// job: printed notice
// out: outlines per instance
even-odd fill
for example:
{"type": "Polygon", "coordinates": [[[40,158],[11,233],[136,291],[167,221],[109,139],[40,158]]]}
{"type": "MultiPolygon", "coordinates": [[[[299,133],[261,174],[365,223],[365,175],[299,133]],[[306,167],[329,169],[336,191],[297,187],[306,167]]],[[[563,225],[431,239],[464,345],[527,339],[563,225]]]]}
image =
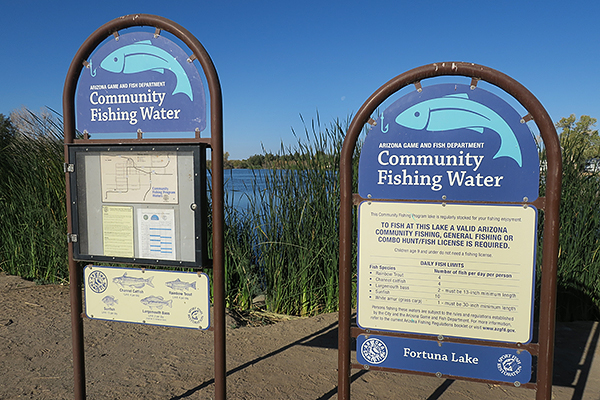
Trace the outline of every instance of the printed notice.
{"type": "Polygon", "coordinates": [[[99,266],[87,265],[84,270],[85,298],[85,310],[88,317],[96,319],[200,329],[207,329],[210,325],[209,279],[205,273],[196,273],[99,266]]]}
{"type": "Polygon", "coordinates": [[[537,213],[534,207],[509,206],[406,203],[392,202],[363,202],[359,207],[358,316],[358,324],[364,328],[525,343],[531,341],[531,333],[537,213]]]}
{"type": "Polygon", "coordinates": [[[140,257],[145,258],[161,259],[172,260],[176,260],[175,241],[175,213],[173,209],[137,209],[138,233],[138,242],[140,257]]]}
{"type": "Polygon", "coordinates": [[[134,257],[134,242],[133,238],[134,234],[133,225],[133,207],[121,206],[102,206],[102,213],[103,252],[105,256],[126,257],[134,257]]]}
{"type": "Polygon", "coordinates": [[[102,153],[101,158],[101,170],[102,202],[130,203],[145,203],[178,204],[177,154],[171,153],[137,152],[135,153],[102,153]]]}

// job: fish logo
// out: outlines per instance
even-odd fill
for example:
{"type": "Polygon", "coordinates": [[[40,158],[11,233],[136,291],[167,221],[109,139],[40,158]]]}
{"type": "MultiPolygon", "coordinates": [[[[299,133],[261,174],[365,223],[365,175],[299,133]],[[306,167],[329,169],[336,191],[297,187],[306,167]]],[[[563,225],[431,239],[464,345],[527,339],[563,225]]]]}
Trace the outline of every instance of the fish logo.
{"type": "Polygon", "coordinates": [[[165,306],[172,308],[172,304],[173,300],[172,299],[168,300],[163,300],[165,299],[161,296],[150,296],[140,300],[141,303],[151,308],[155,308],[162,309],[164,305],[165,306]]]}
{"type": "MultiPolygon", "coordinates": [[[[188,96],[191,101],[193,101],[193,95],[191,85],[188,77],[185,71],[179,62],[171,55],[166,51],[158,47],[154,46],[150,40],[144,40],[136,43],[124,46],[112,52],[100,62],[100,68],[113,73],[117,73],[132,74],[141,72],[152,71],[162,73],[166,70],[170,71],[175,75],[177,83],[175,89],[172,94],[183,93],[188,96]]],[[[96,72],[94,69],[91,76],[95,76],[96,72]]]]}
{"type": "Polygon", "coordinates": [[[129,287],[133,287],[139,289],[143,288],[146,285],[153,287],[152,281],[154,277],[150,277],[146,279],[128,276],[126,271],[123,276],[113,278],[113,282],[120,285],[122,287],[128,286],[129,287]]]}
{"type": "Polygon", "coordinates": [[[475,101],[470,100],[467,93],[458,93],[423,101],[410,107],[398,115],[395,120],[399,125],[412,129],[419,130],[424,129],[431,132],[440,132],[465,128],[481,133],[487,128],[493,130],[500,136],[501,142],[500,148],[493,158],[504,157],[509,157],[515,160],[520,167],[522,167],[522,156],[519,144],[513,131],[503,118],[491,109],[475,101]]]}
{"type": "Polygon", "coordinates": [[[196,290],[196,282],[187,282],[181,281],[178,277],[176,280],[167,282],[164,284],[168,287],[174,290],[186,290],[191,288],[195,290],[196,290]]]}
{"type": "Polygon", "coordinates": [[[502,374],[506,376],[513,377],[519,374],[523,368],[522,361],[516,355],[512,354],[504,354],[498,359],[497,364],[497,368],[502,374]]]}

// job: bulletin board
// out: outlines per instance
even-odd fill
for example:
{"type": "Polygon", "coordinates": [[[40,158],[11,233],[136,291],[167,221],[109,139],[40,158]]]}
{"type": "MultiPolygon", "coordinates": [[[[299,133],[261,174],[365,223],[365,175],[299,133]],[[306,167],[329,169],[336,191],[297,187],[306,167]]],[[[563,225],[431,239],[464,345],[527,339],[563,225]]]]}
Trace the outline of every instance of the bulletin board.
{"type": "Polygon", "coordinates": [[[73,145],[69,147],[70,157],[74,162],[71,184],[72,216],[74,223],[74,259],[84,261],[128,263],[142,265],[172,265],[194,267],[205,265],[206,259],[206,196],[205,150],[203,145],[127,145],[105,146],[73,145]]]}

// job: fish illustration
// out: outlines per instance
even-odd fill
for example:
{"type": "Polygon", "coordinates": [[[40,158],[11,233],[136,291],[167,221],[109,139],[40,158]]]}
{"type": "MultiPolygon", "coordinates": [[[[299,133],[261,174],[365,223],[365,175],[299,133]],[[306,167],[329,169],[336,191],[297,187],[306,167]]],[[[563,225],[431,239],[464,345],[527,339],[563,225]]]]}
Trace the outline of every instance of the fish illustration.
{"type": "Polygon", "coordinates": [[[118,302],[118,301],[114,296],[110,295],[109,296],[105,296],[102,300],[102,302],[109,306],[113,306],[119,303],[118,302]]]}
{"type": "Polygon", "coordinates": [[[164,305],[172,308],[172,304],[173,300],[166,300],[161,296],[150,296],[140,300],[141,303],[151,308],[155,308],[162,309],[164,305]]]}
{"type": "Polygon", "coordinates": [[[504,157],[509,157],[515,160],[520,168],[522,164],[522,154],[516,136],[508,124],[495,112],[489,108],[475,101],[470,100],[467,93],[458,93],[423,101],[412,106],[398,115],[395,120],[399,125],[412,129],[420,130],[425,129],[431,132],[438,132],[464,128],[483,133],[484,127],[493,130],[500,136],[501,142],[500,148],[493,158],[504,157]]]}
{"type": "Polygon", "coordinates": [[[186,290],[191,288],[195,290],[196,290],[196,282],[187,282],[181,281],[178,277],[176,280],[168,282],[165,283],[166,286],[174,290],[186,290]]]}
{"type": "Polygon", "coordinates": [[[142,278],[128,276],[126,271],[123,276],[113,278],[113,282],[120,285],[122,287],[126,286],[135,288],[140,289],[147,285],[154,288],[152,281],[154,277],[152,276],[146,279],[142,278]]]}
{"type": "MultiPolygon", "coordinates": [[[[130,74],[148,71],[152,71],[163,73],[168,70],[175,74],[177,82],[175,89],[172,94],[181,93],[186,94],[193,102],[193,95],[191,85],[187,75],[180,63],[171,55],[166,51],[158,47],[154,46],[150,40],[144,40],[136,43],[124,46],[112,52],[100,62],[100,68],[113,73],[119,73],[130,74]]],[[[95,75],[95,69],[92,74],[95,75]]]]}

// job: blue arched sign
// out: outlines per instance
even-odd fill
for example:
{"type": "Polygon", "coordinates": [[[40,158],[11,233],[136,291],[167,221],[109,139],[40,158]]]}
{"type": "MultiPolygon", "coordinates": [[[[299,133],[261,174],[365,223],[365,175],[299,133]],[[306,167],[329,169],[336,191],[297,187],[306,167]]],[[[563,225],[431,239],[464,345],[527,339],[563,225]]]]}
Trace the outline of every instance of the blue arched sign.
{"type": "Polygon", "coordinates": [[[197,68],[182,49],[169,39],[146,32],[133,32],[112,39],[96,50],[89,62],[88,68],[82,73],[79,81],[76,98],[77,116],[77,129],[81,132],[100,133],[169,132],[191,132],[204,130],[206,126],[206,102],[203,84],[197,68]]]}
{"type": "Polygon", "coordinates": [[[521,122],[521,116],[507,103],[495,95],[480,88],[471,89],[468,85],[450,84],[427,86],[402,97],[385,110],[367,136],[361,152],[359,171],[359,194],[364,198],[436,200],[456,200],[510,202],[534,201],[538,196],[539,168],[537,148],[531,132],[526,124],[521,122]]]}

